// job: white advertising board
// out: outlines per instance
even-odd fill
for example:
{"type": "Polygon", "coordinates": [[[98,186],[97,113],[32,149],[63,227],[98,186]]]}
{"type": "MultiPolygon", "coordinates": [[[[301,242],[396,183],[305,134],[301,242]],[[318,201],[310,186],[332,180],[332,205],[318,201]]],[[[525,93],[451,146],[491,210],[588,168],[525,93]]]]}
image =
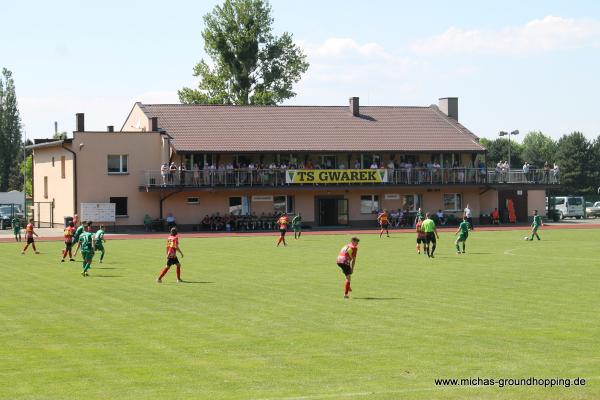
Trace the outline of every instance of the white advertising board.
{"type": "Polygon", "coordinates": [[[115,222],[116,203],[81,203],[81,211],[80,220],[84,221],[103,222],[115,222]]]}

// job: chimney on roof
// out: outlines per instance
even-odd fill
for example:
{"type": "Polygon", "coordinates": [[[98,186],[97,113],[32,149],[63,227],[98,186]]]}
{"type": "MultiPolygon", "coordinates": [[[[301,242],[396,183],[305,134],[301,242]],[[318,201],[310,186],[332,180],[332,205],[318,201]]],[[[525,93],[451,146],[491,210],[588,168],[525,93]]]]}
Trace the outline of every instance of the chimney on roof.
{"type": "Polygon", "coordinates": [[[77,113],[76,116],[76,131],[79,132],[83,132],[85,131],[84,118],[84,113],[77,113]]]}
{"type": "Polygon", "coordinates": [[[353,116],[358,116],[360,115],[359,102],[359,97],[350,97],[349,100],[349,109],[353,116]]]}
{"type": "Polygon", "coordinates": [[[111,126],[107,126],[107,132],[114,132],[114,126],[110,125],[111,126]]]}
{"type": "Polygon", "coordinates": [[[457,121],[458,121],[458,97],[446,97],[439,99],[439,109],[445,114],[449,117],[457,121]]]}
{"type": "Polygon", "coordinates": [[[151,132],[157,132],[158,130],[158,117],[151,117],[151,132]]]}

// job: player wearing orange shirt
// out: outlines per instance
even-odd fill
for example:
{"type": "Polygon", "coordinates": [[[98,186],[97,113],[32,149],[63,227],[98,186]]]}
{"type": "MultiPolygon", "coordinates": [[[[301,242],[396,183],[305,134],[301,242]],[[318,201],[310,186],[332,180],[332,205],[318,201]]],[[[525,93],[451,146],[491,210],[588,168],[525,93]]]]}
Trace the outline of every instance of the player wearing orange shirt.
{"type": "Polygon", "coordinates": [[[353,237],[350,243],[343,247],[340,251],[337,258],[337,264],[342,270],[345,276],[344,291],[344,298],[348,298],[349,294],[352,290],[350,284],[351,280],[351,276],[353,272],[357,255],[357,248],[359,241],[358,237],[353,237]]]}
{"type": "Polygon", "coordinates": [[[35,233],[33,224],[34,220],[35,219],[31,218],[25,229],[26,244],[24,248],[23,249],[21,254],[25,254],[25,252],[29,246],[31,244],[35,254],[39,254],[39,253],[36,248],[34,241],[34,236],[40,237],[37,233],[35,233]]]}
{"type": "Polygon", "coordinates": [[[177,251],[182,257],[184,256],[182,252],[179,247],[178,233],[176,228],[174,226],[170,231],[170,235],[167,240],[167,249],[166,247],[167,259],[166,264],[156,281],[157,283],[161,283],[163,278],[169,270],[172,265],[176,265],[176,270],[177,282],[184,282],[181,278],[181,266],[177,257],[177,251]]]}
{"type": "Polygon", "coordinates": [[[385,230],[387,237],[391,237],[389,235],[389,217],[387,211],[388,210],[383,210],[383,212],[379,213],[377,217],[377,220],[379,224],[381,229],[380,232],[380,239],[382,235],[385,230]]]}
{"type": "Polygon", "coordinates": [[[71,261],[75,261],[75,260],[72,255],[72,251],[73,239],[75,230],[73,221],[72,223],[71,221],[68,226],[64,229],[64,238],[65,248],[63,251],[63,256],[61,262],[64,262],[67,255],[68,253],[70,260],[71,261]]]}
{"type": "Polygon", "coordinates": [[[289,218],[288,218],[287,214],[283,213],[277,221],[277,225],[279,226],[280,236],[277,243],[277,248],[282,241],[285,247],[287,245],[285,241],[285,236],[289,222],[289,218]]]}

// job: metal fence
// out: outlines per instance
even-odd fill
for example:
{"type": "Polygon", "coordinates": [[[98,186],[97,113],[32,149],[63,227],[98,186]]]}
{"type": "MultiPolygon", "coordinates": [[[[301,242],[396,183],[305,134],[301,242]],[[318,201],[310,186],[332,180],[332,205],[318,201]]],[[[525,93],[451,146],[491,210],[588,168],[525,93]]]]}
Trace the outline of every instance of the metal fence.
{"type": "MultiPolygon", "coordinates": [[[[526,173],[521,170],[499,171],[491,169],[467,168],[457,167],[459,168],[419,168],[387,170],[388,181],[380,183],[335,183],[303,184],[308,185],[333,186],[340,185],[359,185],[363,186],[384,185],[429,185],[462,184],[560,184],[559,175],[553,171],[535,170],[526,173]]],[[[208,169],[210,170],[165,172],[157,170],[145,171],[142,176],[140,185],[147,188],[174,187],[200,187],[285,186],[290,184],[286,182],[286,169],[208,169]]]]}

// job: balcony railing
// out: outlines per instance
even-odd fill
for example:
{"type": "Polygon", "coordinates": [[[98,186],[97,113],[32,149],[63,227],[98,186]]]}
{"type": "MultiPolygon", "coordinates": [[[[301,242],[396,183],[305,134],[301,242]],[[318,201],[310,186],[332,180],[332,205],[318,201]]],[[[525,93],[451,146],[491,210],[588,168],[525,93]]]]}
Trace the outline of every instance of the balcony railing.
{"type": "MultiPolygon", "coordinates": [[[[311,186],[318,185],[322,186],[359,185],[365,186],[382,185],[453,185],[506,184],[560,184],[559,173],[552,170],[535,170],[525,173],[521,170],[499,171],[493,169],[459,168],[430,168],[359,170],[365,173],[376,171],[386,176],[382,181],[374,182],[360,182],[351,180],[330,182],[291,182],[287,172],[299,170],[276,169],[222,169],[211,170],[163,172],[156,170],[149,170],[144,172],[141,181],[141,186],[147,188],[158,188],[181,187],[192,188],[215,187],[248,187],[311,186]]],[[[310,170],[316,173],[332,170],[310,170]]]]}

